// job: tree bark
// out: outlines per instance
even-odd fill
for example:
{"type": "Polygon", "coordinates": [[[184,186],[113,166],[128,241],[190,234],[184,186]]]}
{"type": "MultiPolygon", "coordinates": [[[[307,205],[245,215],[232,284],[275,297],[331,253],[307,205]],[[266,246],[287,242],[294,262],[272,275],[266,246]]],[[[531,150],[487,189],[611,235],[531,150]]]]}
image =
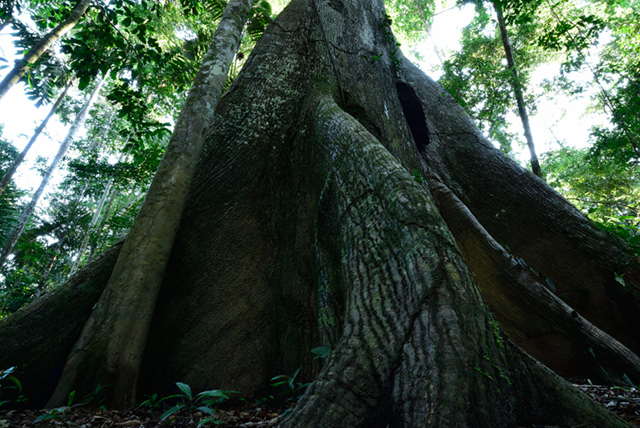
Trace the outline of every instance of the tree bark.
{"type": "Polygon", "coordinates": [[[128,407],[135,403],[137,382],[149,328],[162,278],[180,220],[192,177],[204,143],[204,138],[225,83],[230,65],[238,48],[253,0],[236,0],[228,3],[211,45],[179,117],[170,142],[141,209],[129,234],[104,293],[69,357],[59,384],[49,402],[50,406],[62,406],[71,390],[92,388],[97,378],[103,384],[110,384],[113,390],[111,404],[118,407],[128,407]]]}
{"type": "MultiPolygon", "coordinates": [[[[558,329],[566,329],[610,360],[625,362],[625,372],[638,369],[634,355],[589,326],[576,327],[572,312],[540,287],[539,279],[547,277],[570,295],[578,283],[596,290],[610,286],[617,268],[635,260],[625,254],[623,245],[601,233],[544,183],[495,150],[460,107],[444,90],[398,54],[385,26],[383,1],[294,0],[266,31],[236,81],[218,105],[163,278],[144,351],[138,386],[139,393],[166,393],[177,379],[196,389],[235,389],[251,397],[263,395],[271,377],[300,369],[309,381],[315,379],[283,426],[452,427],[574,426],[623,428],[626,424],[524,353],[505,335],[482,298],[508,306],[500,311],[503,325],[524,321],[513,315],[528,302],[542,299],[555,308],[544,313],[564,322],[558,329]],[[426,124],[408,123],[396,86],[398,78],[411,89],[426,124]],[[510,260],[509,253],[540,267],[540,278],[526,275],[510,260]],[[508,282],[530,297],[495,299],[508,282]],[[330,347],[331,355],[321,364],[309,351],[320,344],[330,347]],[[428,133],[428,145],[415,140],[413,125],[428,133]]],[[[590,310],[577,312],[599,327],[599,308],[613,308],[621,302],[614,295],[596,293],[607,302],[588,301],[590,310]]],[[[532,327],[518,325],[513,340],[525,343],[548,326],[537,321],[532,327]]],[[[103,381],[99,368],[85,373],[96,382],[77,392],[81,397],[103,381]]],[[[637,269],[629,264],[624,278],[629,290],[635,290],[637,269]]],[[[627,328],[622,335],[631,342],[638,341],[638,329],[627,328]]],[[[619,320],[638,313],[623,307],[619,320]]],[[[620,324],[608,321],[615,338],[620,324]]],[[[122,402],[116,388],[110,402],[122,402]]],[[[543,352],[530,345],[532,354],[543,352]]],[[[0,364],[17,364],[0,358],[0,364]]]]}
{"type": "Polygon", "coordinates": [[[0,101],[8,92],[21,78],[32,64],[36,62],[51,46],[54,43],[76,25],[89,7],[91,0],[80,0],[68,18],[61,23],[43,37],[37,44],[27,51],[23,58],[17,61],[13,68],[0,83],[0,101]]]}
{"type": "MultiPolygon", "coordinates": [[[[456,352],[440,351],[451,356],[452,375],[445,368],[420,371],[429,362],[415,357],[416,380],[394,368],[405,352],[413,356],[449,340],[425,341],[427,313],[421,312],[421,305],[440,294],[456,309],[456,295],[475,295],[469,291],[454,291],[443,285],[448,273],[464,279],[465,272],[437,266],[456,259],[455,250],[441,259],[436,249],[455,247],[439,234],[426,244],[423,233],[447,229],[427,214],[435,211],[406,170],[426,173],[395,97],[388,96],[394,87],[392,65],[381,60],[387,75],[370,66],[349,43],[380,52],[385,46],[367,47],[366,32],[356,24],[351,32],[340,16],[349,16],[349,24],[367,22],[376,28],[384,15],[383,9],[360,5],[368,18],[343,3],[319,3],[320,14],[328,23],[312,15],[313,3],[295,2],[284,12],[251,57],[261,68],[246,67],[218,110],[218,121],[195,179],[153,323],[141,383],[149,392],[165,389],[169,378],[182,379],[196,388],[234,388],[253,395],[261,389],[254,381],[301,367],[311,373],[314,365],[300,352],[314,332],[312,310],[320,322],[319,342],[336,350],[286,426],[383,426],[403,423],[409,426],[458,426],[479,420],[478,426],[514,426],[516,421],[579,421],[591,426],[621,424],[601,415],[562,383],[505,344],[505,358],[523,366],[505,374],[516,385],[510,388],[497,385],[502,397],[477,394],[470,376],[455,373],[477,373],[488,381],[502,377],[472,362],[464,371],[454,354],[489,356],[491,333],[484,332],[485,343],[456,332],[456,352]],[[432,375],[461,380],[450,391],[428,397],[408,394],[428,387],[432,375]],[[505,397],[519,397],[524,403],[483,416],[470,412],[468,403],[509,402],[505,397]],[[311,94],[325,86],[340,105],[318,110],[311,94]],[[550,399],[532,391],[544,383],[562,392],[550,399]],[[434,422],[427,422],[417,409],[434,409],[434,422]],[[252,110],[237,115],[242,100],[252,100],[252,110]],[[546,409],[536,419],[527,399],[546,409]],[[155,364],[150,357],[169,349],[166,360],[155,364]],[[330,120],[338,116],[321,134],[313,124],[330,120]],[[278,69],[278,74],[272,83],[262,72],[278,69]],[[462,411],[449,413],[438,404],[445,402],[462,411]],[[421,208],[401,210],[405,198],[421,208]],[[309,329],[302,337],[293,333],[292,325],[309,329]],[[244,351],[231,360],[226,351],[240,348],[244,351]],[[196,268],[198,261],[208,263],[205,276],[196,268]],[[241,126],[262,132],[237,135],[241,126]],[[477,347],[474,352],[457,347],[461,342],[477,347]],[[278,40],[277,48],[264,46],[271,40],[278,40]],[[344,229],[347,219],[360,223],[344,229]],[[427,292],[430,280],[438,291],[427,292]],[[396,404],[400,402],[408,403],[400,412],[396,404]],[[208,302],[199,308],[194,301],[208,302]]],[[[421,77],[439,97],[428,101],[431,108],[444,110],[458,118],[428,125],[436,141],[439,133],[472,122],[443,95],[443,89],[421,77]]],[[[469,310],[441,309],[433,302],[429,334],[437,335],[439,315],[455,311],[456,325],[494,325],[483,315],[464,317],[469,310]]],[[[402,63],[408,82],[415,70],[402,63]]],[[[473,126],[472,138],[483,138],[473,126]]]]}
{"type": "Polygon", "coordinates": [[[64,99],[73,82],[72,78],[59,96],[46,117],[36,129],[33,135],[27,144],[8,170],[6,172],[0,184],[0,195],[1,195],[10,182],[15,172],[26,156],[30,149],[44,129],[52,116],[53,116],[64,99]]]}
{"type": "MultiPolygon", "coordinates": [[[[454,100],[443,96],[443,90],[407,61],[403,65],[416,92],[422,101],[431,127],[437,136],[424,154],[425,161],[471,212],[490,235],[512,255],[537,272],[543,283],[550,281],[556,289],[555,294],[589,321],[617,339],[636,354],[640,354],[640,276],[637,258],[631,255],[621,241],[598,228],[572,205],[542,181],[528,176],[525,170],[504,156],[481,136],[454,100]],[[622,278],[624,286],[618,281],[622,278]]],[[[522,314],[531,314],[531,309],[521,307],[522,314]]]]}
{"type": "Polygon", "coordinates": [[[32,197],[31,201],[24,210],[12,235],[6,244],[0,257],[0,268],[3,266],[8,256],[10,255],[23,232],[39,200],[53,175],[75,138],[80,129],[83,127],[89,112],[98,95],[104,79],[100,77],[89,98],[77,116],[70,128],[57,153],[46,172],[38,188],[32,197]]]}
{"type": "Polygon", "coordinates": [[[513,71],[513,87],[518,107],[518,111],[523,127],[524,133],[530,153],[531,166],[534,174],[539,177],[542,177],[539,161],[536,152],[532,134],[521,85],[519,78],[512,51],[502,12],[499,5],[494,0],[493,5],[496,12],[501,36],[503,44],[508,67],[513,71]]]}
{"type": "Polygon", "coordinates": [[[556,372],[566,377],[584,377],[607,384],[627,385],[627,379],[640,379],[640,358],[619,342],[594,326],[553,293],[554,284],[526,265],[523,260],[511,255],[486,231],[469,210],[435,174],[431,174],[428,181],[441,213],[474,275],[486,300],[504,329],[521,347],[556,372]]]}
{"type": "Polygon", "coordinates": [[[3,345],[0,354],[0,367],[18,366],[18,375],[28,399],[27,405],[33,408],[40,408],[44,406],[51,395],[58,381],[68,355],[106,284],[110,276],[122,245],[122,241],[109,249],[66,282],[4,319],[0,320],[0,341],[3,345]]]}

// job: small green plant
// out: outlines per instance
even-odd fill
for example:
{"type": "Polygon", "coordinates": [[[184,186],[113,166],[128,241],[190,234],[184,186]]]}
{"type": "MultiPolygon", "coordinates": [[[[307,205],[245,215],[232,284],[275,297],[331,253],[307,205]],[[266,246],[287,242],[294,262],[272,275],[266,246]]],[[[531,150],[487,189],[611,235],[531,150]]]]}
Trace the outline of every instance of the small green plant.
{"type": "MultiPolygon", "coordinates": [[[[276,376],[271,379],[271,386],[282,390],[278,395],[280,399],[283,399],[284,404],[292,404],[299,400],[309,383],[296,382],[296,379],[301,369],[297,369],[293,375],[282,375],[276,376]]],[[[293,407],[288,407],[280,416],[281,419],[285,418],[289,414],[293,407]]],[[[311,351],[317,350],[323,347],[318,347],[311,351]]]]}
{"type": "MultiPolygon", "coordinates": [[[[161,421],[165,421],[171,416],[183,411],[190,413],[198,410],[207,416],[198,423],[198,427],[208,423],[218,424],[223,423],[216,417],[214,405],[219,404],[225,401],[230,397],[226,394],[235,393],[235,391],[210,390],[201,392],[194,396],[189,385],[181,382],[175,382],[181,392],[175,395],[169,396],[157,401],[158,404],[166,400],[177,399],[178,403],[163,413],[161,417],[161,421]]],[[[155,403],[158,396],[154,394],[153,399],[149,404],[155,403]]]]}
{"type": "Polygon", "coordinates": [[[58,419],[62,419],[68,416],[71,412],[71,408],[67,406],[62,407],[50,410],[49,412],[40,416],[33,421],[36,423],[47,420],[58,419]]]}
{"type": "Polygon", "coordinates": [[[104,409],[104,407],[100,405],[104,399],[102,393],[104,389],[108,387],[108,385],[104,385],[98,384],[95,390],[87,395],[83,400],[75,404],[74,403],[76,392],[75,390],[70,393],[67,400],[67,405],[50,410],[49,412],[38,417],[34,422],[56,419],[63,419],[71,415],[73,409],[79,407],[92,405],[99,406],[104,409]]]}
{"type": "Polygon", "coordinates": [[[270,395],[262,397],[256,398],[254,401],[255,405],[257,406],[261,406],[266,403],[275,400],[275,398],[274,396],[270,394],[270,395]]]}
{"type": "Polygon", "coordinates": [[[278,395],[285,398],[285,403],[296,401],[301,397],[304,390],[309,384],[309,383],[296,382],[296,379],[300,372],[298,368],[293,375],[279,375],[272,378],[271,386],[278,388],[281,386],[282,390],[278,395]]]}
{"type": "Polygon", "coordinates": [[[76,391],[74,390],[68,395],[67,405],[58,408],[52,409],[47,413],[42,415],[35,419],[34,423],[47,420],[58,419],[62,419],[67,417],[71,414],[72,408],[80,405],[81,404],[72,405],[75,397],[76,391]]]}
{"type": "Polygon", "coordinates": [[[425,182],[424,181],[423,177],[420,175],[417,169],[414,169],[413,176],[416,182],[421,183],[425,182]]]}
{"type": "Polygon", "coordinates": [[[382,53],[378,55],[374,55],[370,57],[366,56],[368,55],[363,55],[364,59],[371,63],[375,63],[377,61],[381,59],[381,58],[384,54],[382,53]]]}
{"type": "Polygon", "coordinates": [[[315,348],[310,351],[315,355],[317,355],[313,358],[316,359],[320,358],[325,359],[330,355],[331,351],[330,347],[324,346],[319,346],[315,348]]]}
{"type": "Polygon", "coordinates": [[[0,408],[3,404],[11,402],[8,400],[2,400],[3,393],[12,390],[17,390],[19,394],[16,402],[22,402],[26,400],[21,393],[22,391],[22,386],[20,381],[13,374],[16,368],[17,367],[11,367],[4,370],[0,370],[0,408]]]}
{"type": "Polygon", "coordinates": [[[94,391],[88,394],[83,400],[76,404],[71,407],[87,406],[91,405],[92,406],[101,407],[103,402],[105,398],[103,394],[104,389],[108,387],[108,385],[104,385],[98,384],[94,391]]]}
{"type": "Polygon", "coordinates": [[[396,41],[391,30],[392,18],[387,14],[385,14],[382,19],[380,26],[382,30],[384,38],[388,42],[393,43],[393,47],[389,51],[390,58],[396,77],[400,77],[401,67],[400,59],[398,58],[399,48],[402,45],[396,41]]]}
{"type": "Polygon", "coordinates": [[[148,398],[137,406],[139,407],[137,408],[148,411],[152,411],[158,409],[162,404],[163,399],[160,399],[157,393],[155,393],[151,395],[146,395],[144,396],[148,398]]]}

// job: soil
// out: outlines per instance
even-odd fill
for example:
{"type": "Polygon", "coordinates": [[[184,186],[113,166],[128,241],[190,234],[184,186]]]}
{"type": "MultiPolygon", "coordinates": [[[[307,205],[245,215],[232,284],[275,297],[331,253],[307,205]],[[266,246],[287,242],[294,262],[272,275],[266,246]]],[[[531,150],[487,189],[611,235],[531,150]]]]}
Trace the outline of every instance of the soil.
{"type": "MultiPolygon", "coordinates": [[[[88,428],[129,427],[151,428],[160,427],[227,427],[258,428],[275,426],[291,410],[291,406],[270,406],[242,401],[232,403],[225,403],[213,409],[214,417],[196,409],[190,412],[183,410],[161,421],[162,414],[168,409],[151,409],[139,408],[124,412],[100,408],[93,408],[85,406],[65,407],[53,410],[0,410],[0,428],[37,427],[69,427],[88,428]]],[[[625,388],[586,384],[576,384],[575,386],[595,400],[630,423],[631,427],[640,427],[640,391],[636,388],[625,388]]]]}

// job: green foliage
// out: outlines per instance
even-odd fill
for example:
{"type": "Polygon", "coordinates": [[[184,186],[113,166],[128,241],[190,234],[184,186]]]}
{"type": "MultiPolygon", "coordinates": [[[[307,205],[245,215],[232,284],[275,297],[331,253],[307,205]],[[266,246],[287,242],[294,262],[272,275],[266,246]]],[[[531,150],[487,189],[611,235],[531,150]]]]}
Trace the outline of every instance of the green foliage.
{"type": "Polygon", "coordinates": [[[430,26],[435,8],[435,0],[385,0],[385,6],[390,15],[389,18],[393,20],[393,24],[394,32],[399,35],[402,40],[408,43],[414,43],[424,39],[425,29],[430,26]]]}
{"type": "MultiPolygon", "coordinates": [[[[631,252],[637,256],[640,256],[640,218],[637,216],[620,216],[616,217],[610,217],[602,221],[596,221],[596,225],[602,229],[610,233],[619,237],[626,242],[631,252]]],[[[617,281],[624,285],[624,281],[620,278],[616,277],[617,281]]]]}
{"type": "Polygon", "coordinates": [[[0,370],[0,407],[4,404],[11,402],[11,401],[7,399],[3,399],[3,394],[10,392],[15,394],[16,390],[18,394],[16,402],[24,402],[26,399],[21,395],[22,389],[22,385],[20,381],[13,374],[15,371],[16,367],[11,367],[7,369],[0,370]]]}
{"type": "Polygon", "coordinates": [[[250,13],[250,16],[246,28],[247,33],[254,43],[262,36],[266,28],[272,21],[272,8],[268,1],[261,0],[255,2],[250,13]]]}
{"type": "Polygon", "coordinates": [[[597,146],[593,149],[580,149],[566,148],[547,153],[543,157],[543,172],[548,182],[602,228],[620,237],[627,242],[633,251],[638,252],[640,240],[638,228],[640,221],[640,167],[637,162],[628,162],[620,158],[616,152],[598,150],[597,146]]]}
{"type": "Polygon", "coordinates": [[[330,347],[324,346],[319,346],[317,347],[312,349],[311,352],[315,355],[314,359],[319,359],[317,358],[326,359],[330,355],[331,351],[330,347]]]}
{"type": "MultiPolygon", "coordinates": [[[[513,72],[504,65],[505,54],[497,23],[483,3],[477,3],[476,8],[476,18],[462,31],[461,50],[453,54],[443,65],[443,74],[439,82],[463,107],[475,120],[480,129],[492,140],[498,143],[504,153],[511,153],[513,141],[525,144],[517,135],[508,130],[510,123],[507,115],[517,109],[516,100],[513,94],[513,72]]],[[[532,69],[543,60],[543,56],[531,47],[529,41],[536,31],[535,26],[522,24],[511,32],[512,49],[519,75],[518,84],[526,89],[532,69]]],[[[535,100],[528,95],[526,102],[530,113],[535,112],[535,100]]]]}
{"type": "Polygon", "coordinates": [[[176,381],[176,385],[180,391],[180,393],[157,400],[157,395],[152,396],[153,399],[146,400],[141,406],[147,407],[156,407],[164,401],[177,401],[177,403],[163,413],[161,417],[161,421],[165,421],[171,417],[183,413],[190,414],[197,410],[208,416],[199,421],[198,426],[201,426],[207,423],[220,423],[215,413],[216,409],[216,405],[228,400],[228,395],[236,391],[232,391],[210,390],[201,392],[194,396],[189,385],[176,381]]]}
{"type": "MultiPolygon", "coordinates": [[[[3,266],[0,278],[0,317],[11,313],[52,287],[65,281],[74,266],[81,265],[126,235],[158,166],[171,132],[171,121],[175,119],[211,42],[217,21],[222,15],[227,2],[220,0],[189,0],[158,2],[150,0],[97,0],[78,23],[60,42],[59,46],[40,59],[25,76],[31,95],[46,103],[73,74],[77,77],[78,89],[86,94],[98,74],[107,76],[103,90],[108,104],[98,102],[90,114],[85,139],[75,143],[63,164],[68,172],[59,189],[48,196],[46,210],[36,210],[8,261],[3,266]]],[[[21,52],[30,49],[43,35],[66,17],[76,3],[71,1],[15,0],[0,7],[4,17],[13,17],[12,23],[17,32],[16,44],[21,52]],[[18,17],[18,9],[34,22],[18,17]]],[[[273,17],[271,6],[267,1],[261,0],[254,3],[242,46],[229,75],[228,85],[238,73],[251,49],[273,17]]],[[[12,184],[0,198],[0,240],[7,238],[22,210],[20,197],[24,195],[12,184]]],[[[64,123],[73,120],[83,104],[72,92],[57,112],[64,123]]],[[[0,154],[0,163],[4,169],[17,153],[7,151],[10,144],[3,142],[0,154]]],[[[39,163],[41,171],[46,163],[39,163]]]]}
{"type": "MultiPolygon", "coordinates": [[[[2,269],[4,280],[0,289],[0,312],[5,315],[13,312],[50,288],[65,281],[75,261],[73,257],[81,257],[82,263],[112,245],[125,236],[134,220],[143,195],[151,180],[164,150],[165,141],[148,135],[140,137],[141,144],[126,146],[119,133],[130,124],[117,118],[110,124],[101,119],[103,112],[91,119],[88,135],[90,141],[82,140],[74,145],[77,157],[69,162],[70,174],[63,181],[59,190],[48,197],[48,210],[36,212],[15,248],[13,257],[2,269]],[[92,228],[91,224],[99,199],[106,197],[100,216],[101,220],[92,228]],[[77,251],[87,235],[89,239],[86,253],[78,256],[77,251]],[[98,152],[91,148],[101,138],[105,141],[102,151],[98,152]],[[113,159],[125,150],[132,154],[113,164],[113,159]]],[[[19,211],[15,213],[16,220],[19,215],[19,211]]]]}
{"type": "Polygon", "coordinates": [[[280,389],[278,396],[284,400],[284,403],[289,403],[297,401],[302,395],[309,383],[303,383],[295,380],[301,371],[298,369],[291,375],[279,375],[272,378],[271,386],[280,389]]]}
{"type": "MultiPolygon", "coordinates": [[[[397,42],[395,38],[391,29],[392,22],[392,18],[387,14],[385,14],[380,25],[384,38],[387,43],[392,45],[388,52],[394,71],[396,78],[399,78],[401,70],[401,65],[400,60],[398,57],[399,50],[401,43],[397,42]]],[[[374,62],[378,60],[383,54],[373,56],[370,62],[374,62]]]]}
{"type": "Polygon", "coordinates": [[[609,96],[610,103],[613,108],[611,112],[611,125],[607,127],[594,127],[592,133],[596,140],[591,152],[594,157],[611,159],[621,163],[637,164],[640,160],[640,153],[637,148],[640,143],[640,70],[625,80],[624,84],[617,87],[616,93],[609,96]]]}
{"type": "MultiPolygon", "coordinates": [[[[57,14],[69,11],[69,4],[65,5],[63,1],[54,1],[50,2],[40,1],[19,2],[14,1],[8,6],[1,7],[11,10],[12,6],[19,5],[14,10],[11,21],[12,26],[15,31],[15,44],[18,56],[24,55],[32,46],[38,42],[47,31],[48,20],[57,14]],[[24,23],[18,19],[27,11],[30,12],[30,16],[35,23],[35,27],[24,23]]],[[[21,80],[26,84],[26,92],[30,99],[35,100],[37,106],[48,103],[51,98],[55,95],[58,89],[66,84],[70,75],[68,69],[62,60],[51,51],[46,51],[36,63],[31,65],[21,80]]]]}
{"type": "MultiPolygon", "coordinates": [[[[20,200],[24,193],[18,190],[12,180],[2,194],[0,194],[0,247],[8,240],[19,217],[22,210],[22,206],[20,200]]],[[[12,145],[0,137],[0,177],[4,177],[6,172],[18,155],[17,149],[12,145]]]]}
{"type": "Polygon", "coordinates": [[[107,386],[98,384],[95,390],[86,396],[83,400],[78,403],[74,403],[76,391],[71,392],[68,397],[66,406],[53,409],[35,419],[35,423],[42,421],[51,420],[65,419],[72,414],[72,409],[74,408],[86,406],[100,406],[103,400],[103,396],[102,395],[104,390],[107,386]]]}

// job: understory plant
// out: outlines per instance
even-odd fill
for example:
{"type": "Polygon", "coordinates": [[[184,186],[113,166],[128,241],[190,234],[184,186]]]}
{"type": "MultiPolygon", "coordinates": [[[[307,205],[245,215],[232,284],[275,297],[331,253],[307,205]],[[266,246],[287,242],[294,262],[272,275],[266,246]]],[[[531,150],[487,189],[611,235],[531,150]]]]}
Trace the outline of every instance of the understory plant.
{"type": "Polygon", "coordinates": [[[89,394],[80,401],[74,404],[76,391],[71,392],[68,397],[66,406],[52,409],[48,413],[41,415],[35,419],[35,423],[42,421],[56,419],[64,419],[71,415],[74,408],[86,406],[95,406],[103,408],[102,403],[104,399],[103,390],[109,386],[98,384],[94,391],[89,394]]]}
{"type": "Polygon", "coordinates": [[[19,395],[16,401],[19,402],[25,401],[25,399],[21,393],[22,391],[22,386],[20,381],[11,373],[15,372],[16,367],[10,367],[0,371],[0,407],[4,404],[9,402],[12,400],[3,399],[3,395],[7,392],[12,391],[17,391],[19,395]]]}
{"type": "Polygon", "coordinates": [[[180,393],[157,400],[156,393],[140,405],[152,408],[167,400],[177,400],[177,403],[163,413],[161,417],[161,421],[165,421],[172,416],[182,412],[190,414],[196,410],[208,416],[199,421],[198,427],[202,426],[207,423],[220,424],[221,422],[217,417],[215,413],[217,405],[229,399],[228,394],[236,392],[234,391],[211,390],[200,392],[194,396],[189,385],[181,382],[176,382],[176,386],[180,389],[180,393]]]}

